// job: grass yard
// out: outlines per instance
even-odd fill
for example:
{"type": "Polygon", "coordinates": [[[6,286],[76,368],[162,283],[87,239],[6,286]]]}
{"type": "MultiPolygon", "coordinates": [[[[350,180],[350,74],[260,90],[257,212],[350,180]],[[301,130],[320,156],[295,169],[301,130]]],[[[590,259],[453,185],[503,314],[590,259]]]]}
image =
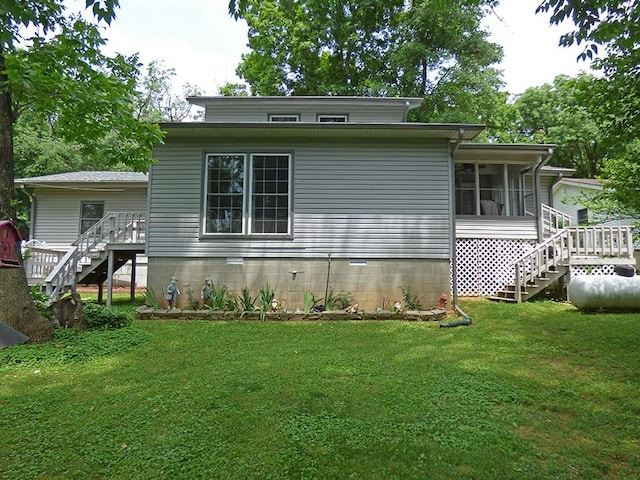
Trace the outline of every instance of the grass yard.
{"type": "Polygon", "coordinates": [[[582,314],[569,305],[545,302],[511,305],[469,300],[461,305],[474,319],[474,325],[443,330],[435,323],[370,322],[328,322],[284,323],[273,322],[136,321],[131,329],[75,335],[66,331],[48,346],[19,346],[0,351],[0,479],[195,479],[199,478],[260,479],[627,479],[640,478],[640,314],[582,314]]]}

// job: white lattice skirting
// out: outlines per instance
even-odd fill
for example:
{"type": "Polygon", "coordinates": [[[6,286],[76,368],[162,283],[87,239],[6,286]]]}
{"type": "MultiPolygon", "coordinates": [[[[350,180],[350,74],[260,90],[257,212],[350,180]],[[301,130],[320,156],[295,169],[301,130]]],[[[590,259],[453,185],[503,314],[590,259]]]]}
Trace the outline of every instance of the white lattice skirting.
{"type": "Polygon", "coordinates": [[[493,295],[507,284],[513,282],[514,270],[513,266],[516,260],[529,251],[535,246],[535,241],[529,240],[468,238],[470,239],[457,239],[456,244],[457,266],[457,288],[459,296],[484,296],[493,295]]]}
{"type": "MultiPolygon", "coordinates": [[[[471,238],[469,239],[458,239],[456,243],[457,267],[457,288],[459,296],[487,296],[494,295],[506,285],[513,282],[515,261],[520,257],[533,249],[536,243],[530,240],[500,239],[485,239],[471,238]]],[[[614,265],[578,265],[570,267],[570,275],[609,275],[613,274],[614,265]]]]}

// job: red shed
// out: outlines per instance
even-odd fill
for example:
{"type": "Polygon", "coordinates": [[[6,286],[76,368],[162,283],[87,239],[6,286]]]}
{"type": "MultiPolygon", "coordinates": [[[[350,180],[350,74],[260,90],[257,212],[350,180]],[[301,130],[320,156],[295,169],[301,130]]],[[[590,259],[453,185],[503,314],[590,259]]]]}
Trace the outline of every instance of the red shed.
{"type": "Polygon", "coordinates": [[[0,223],[0,267],[19,267],[20,263],[17,250],[18,246],[22,239],[18,230],[11,221],[3,220],[0,223]]]}

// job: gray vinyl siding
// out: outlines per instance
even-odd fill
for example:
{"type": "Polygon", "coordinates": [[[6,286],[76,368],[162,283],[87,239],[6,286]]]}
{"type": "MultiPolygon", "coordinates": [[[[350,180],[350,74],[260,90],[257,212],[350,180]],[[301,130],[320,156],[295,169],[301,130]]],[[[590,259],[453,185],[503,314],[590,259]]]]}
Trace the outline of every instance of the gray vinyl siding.
{"type": "Polygon", "coordinates": [[[456,222],[456,238],[476,238],[499,239],[520,239],[537,240],[537,232],[536,223],[534,217],[502,217],[498,219],[488,219],[480,216],[474,217],[470,216],[468,217],[457,217],[456,222]]]}
{"type": "Polygon", "coordinates": [[[204,122],[223,122],[227,123],[244,122],[268,122],[270,114],[291,115],[299,115],[299,122],[317,122],[317,114],[326,115],[348,115],[348,122],[363,123],[397,123],[403,121],[403,110],[397,107],[393,108],[387,108],[373,106],[359,109],[355,106],[351,106],[347,112],[344,107],[338,106],[319,107],[315,105],[302,108],[294,106],[289,108],[279,107],[257,109],[255,105],[246,105],[228,107],[211,107],[206,109],[204,122]]]}
{"type": "Polygon", "coordinates": [[[438,146],[412,145],[403,147],[388,145],[357,146],[349,145],[289,145],[282,147],[219,145],[209,148],[204,144],[162,146],[155,153],[156,163],[151,169],[150,218],[147,252],[150,257],[188,256],[281,258],[286,257],[325,257],[330,252],[334,257],[351,258],[450,258],[449,151],[445,143],[438,146]],[[226,237],[200,238],[200,224],[203,160],[205,152],[262,152],[292,153],[294,159],[293,238],[274,239],[226,237]]]}
{"type": "Polygon", "coordinates": [[[93,190],[89,187],[77,186],[86,190],[71,190],[63,188],[49,188],[41,187],[36,190],[36,198],[35,219],[33,227],[33,238],[46,242],[51,246],[60,247],[69,245],[78,238],[80,230],[80,211],[82,202],[104,202],[104,213],[111,212],[146,212],[147,192],[146,187],[139,187],[135,188],[110,185],[102,185],[98,188],[117,190],[109,192],[93,190]]]}

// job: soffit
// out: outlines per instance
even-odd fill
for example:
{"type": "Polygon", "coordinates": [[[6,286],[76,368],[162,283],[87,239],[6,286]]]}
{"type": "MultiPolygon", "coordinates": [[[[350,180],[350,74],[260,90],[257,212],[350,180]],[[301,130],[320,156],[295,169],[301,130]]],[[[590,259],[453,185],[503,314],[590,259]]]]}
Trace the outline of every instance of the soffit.
{"type": "Polygon", "coordinates": [[[167,134],[166,141],[183,141],[197,139],[209,140],[222,139],[231,141],[284,140],[348,140],[355,139],[378,140],[457,140],[462,133],[462,140],[471,140],[484,130],[484,125],[433,124],[411,123],[384,124],[368,123],[307,123],[303,122],[287,123],[266,122],[246,123],[206,123],[167,123],[159,125],[167,134]]]}
{"type": "Polygon", "coordinates": [[[533,164],[540,160],[540,157],[548,155],[553,152],[555,145],[547,144],[486,144],[462,143],[454,155],[455,163],[471,163],[475,162],[486,163],[510,163],[533,164]]]}

